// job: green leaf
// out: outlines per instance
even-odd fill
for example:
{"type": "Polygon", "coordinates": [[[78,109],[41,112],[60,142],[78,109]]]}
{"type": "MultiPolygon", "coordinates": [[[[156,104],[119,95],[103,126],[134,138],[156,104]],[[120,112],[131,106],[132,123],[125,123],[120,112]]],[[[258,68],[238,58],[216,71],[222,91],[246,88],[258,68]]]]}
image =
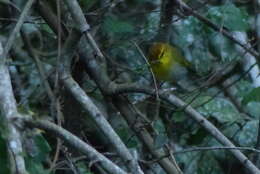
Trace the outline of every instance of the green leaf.
{"type": "Polygon", "coordinates": [[[129,148],[136,148],[138,144],[137,140],[135,136],[131,136],[134,134],[131,134],[131,130],[130,132],[129,129],[123,127],[116,130],[117,133],[123,141],[127,146],[129,148]]]}
{"type": "Polygon", "coordinates": [[[260,87],[256,87],[258,88],[255,88],[250,92],[243,98],[242,103],[244,105],[248,104],[250,102],[254,102],[252,101],[259,102],[260,102],[260,87]]]}
{"type": "Polygon", "coordinates": [[[193,17],[188,17],[188,18],[182,21],[178,25],[174,26],[176,30],[174,34],[172,42],[180,48],[184,49],[182,50],[185,56],[192,64],[196,69],[197,74],[202,74],[208,72],[211,68],[211,59],[209,58],[208,49],[207,43],[203,40],[209,38],[208,34],[205,29],[204,24],[202,23],[197,19],[193,17]]]}
{"type": "Polygon", "coordinates": [[[187,97],[187,99],[185,99],[186,104],[187,103],[191,103],[192,108],[193,107],[197,107],[202,105],[206,103],[211,100],[212,97],[208,95],[201,94],[199,95],[198,93],[194,93],[187,97]]]}
{"type": "Polygon", "coordinates": [[[104,33],[109,35],[116,36],[116,34],[121,34],[119,35],[130,33],[134,31],[134,28],[129,22],[123,21],[117,18],[116,16],[110,15],[111,16],[107,16],[104,21],[103,26],[102,28],[104,33]]]}
{"type": "Polygon", "coordinates": [[[1,131],[0,133],[0,173],[3,174],[9,174],[10,172],[9,164],[8,159],[8,153],[6,143],[2,136],[1,135],[1,131]]]}
{"type": "Polygon", "coordinates": [[[256,138],[258,127],[258,121],[254,120],[250,121],[248,121],[245,125],[241,125],[240,132],[239,130],[237,137],[236,135],[236,140],[239,144],[241,146],[250,147],[255,145],[256,143],[256,138]]]}
{"type": "Polygon", "coordinates": [[[244,98],[248,93],[250,91],[255,88],[252,86],[252,83],[246,80],[241,80],[235,85],[237,89],[237,92],[235,93],[238,98],[244,98]]]}
{"type": "Polygon", "coordinates": [[[36,161],[32,158],[28,157],[30,158],[25,158],[26,169],[27,169],[29,173],[34,174],[50,174],[50,172],[43,167],[42,163],[36,161]]]}
{"type": "Polygon", "coordinates": [[[0,0],[0,3],[5,3],[10,5],[11,4],[10,0],[0,0]]]}
{"type": "Polygon", "coordinates": [[[158,134],[155,138],[154,146],[156,150],[157,149],[161,148],[168,142],[168,138],[166,134],[158,134]]]}
{"type": "Polygon", "coordinates": [[[198,160],[198,173],[201,174],[224,174],[224,173],[219,164],[219,160],[218,162],[214,157],[211,152],[206,152],[208,153],[204,153],[204,155],[202,155],[200,160],[198,160]]]}
{"type": "Polygon", "coordinates": [[[1,115],[1,111],[0,113],[0,136],[4,139],[6,139],[8,136],[8,130],[6,124],[6,119],[1,115]]]}
{"type": "Polygon", "coordinates": [[[165,127],[163,126],[165,126],[162,122],[161,120],[156,120],[154,123],[154,129],[159,133],[165,133],[165,127]]]}
{"type": "Polygon", "coordinates": [[[235,31],[245,31],[249,29],[248,16],[248,14],[244,11],[236,7],[234,4],[230,3],[217,7],[213,7],[209,9],[207,17],[216,24],[226,27],[230,30],[235,31]]]}
{"type": "Polygon", "coordinates": [[[38,150],[36,157],[35,155],[34,158],[35,159],[36,159],[41,162],[46,160],[48,155],[51,150],[51,148],[48,143],[42,135],[39,134],[34,137],[35,145],[37,146],[38,150]]]}
{"type": "Polygon", "coordinates": [[[78,169],[80,174],[93,174],[93,173],[89,171],[89,170],[84,162],[79,162],[77,163],[77,167],[78,169]]]}
{"type": "Polygon", "coordinates": [[[82,7],[83,10],[88,10],[95,5],[98,1],[96,0],[80,0],[79,2],[81,7],[82,7]]]}
{"type": "Polygon", "coordinates": [[[260,102],[251,102],[246,105],[246,110],[247,108],[248,113],[256,118],[260,118],[260,114],[259,116],[260,110],[260,102]]]}
{"type": "Polygon", "coordinates": [[[173,121],[177,123],[182,122],[186,120],[185,113],[183,112],[174,112],[172,116],[172,120],[175,120],[173,121]]]}
{"type": "Polygon", "coordinates": [[[192,130],[191,135],[188,137],[187,142],[188,145],[198,145],[202,143],[204,141],[208,134],[204,129],[200,128],[195,128],[197,129],[192,130]]]}
{"type": "Polygon", "coordinates": [[[197,19],[191,16],[181,21],[180,24],[175,26],[176,33],[172,33],[176,35],[174,35],[172,42],[177,45],[181,48],[190,46],[192,43],[201,38],[203,34],[202,29],[202,23],[197,19]]]}
{"type": "Polygon", "coordinates": [[[199,111],[205,115],[209,115],[215,118],[221,123],[230,123],[238,120],[241,118],[238,111],[236,109],[229,101],[223,98],[215,98],[215,99],[204,105],[203,107],[199,108],[199,111]]]}
{"type": "Polygon", "coordinates": [[[209,37],[209,49],[211,53],[215,56],[219,58],[223,61],[226,62],[226,61],[230,61],[237,57],[237,55],[234,44],[228,39],[220,33],[218,32],[213,32],[215,33],[211,33],[209,37]]]}
{"type": "Polygon", "coordinates": [[[53,34],[53,30],[51,29],[49,25],[45,24],[41,24],[41,29],[46,32],[50,34],[53,34]]]}
{"type": "MultiPolygon", "coordinates": [[[[181,154],[182,155],[177,155],[176,158],[179,164],[182,164],[182,166],[185,166],[185,174],[224,174],[223,170],[222,170],[218,160],[216,158],[214,154],[212,152],[214,151],[192,151],[194,152],[189,152],[181,154]],[[191,162],[190,158],[191,159],[196,159],[191,162]]],[[[215,152],[219,152],[219,149],[218,151],[215,152]]]]}

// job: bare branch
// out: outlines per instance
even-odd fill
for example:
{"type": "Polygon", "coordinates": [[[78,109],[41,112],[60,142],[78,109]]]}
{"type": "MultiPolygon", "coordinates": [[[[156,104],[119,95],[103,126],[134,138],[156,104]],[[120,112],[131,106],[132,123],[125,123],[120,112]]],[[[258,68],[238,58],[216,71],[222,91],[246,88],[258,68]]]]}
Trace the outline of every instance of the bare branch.
{"type": "MultiPolygon", "coordinates": [[[[159,91],[160,97],[161,99],[166,101],[171,104],[180,108],[183,108],[184,112],[197,122],[222,144],[231,147],[235,147],[233,143],[225,136],[210,122],[198,112],[193,108],[191,106],[187,106],[187,104],[180,99],[174,95],[167,94],[161,93],[159,91]]],[[[238,150],[230,149],[231,153],[248,169],[254,174],[260,174],[260,172],[258,168],[250,161],[249,161],[247,157],[238,150]]],[[[125,85],[121,86],[117,86],[119,87],[113,90],[118,94],[122,92],[138,92],[145,93],[150,95],[154,95],[154,90],[149,90],[151,89],[137,86],[128,86],[125,85]]]]}
{"type": "Polygon", "coordinates": [[[23,10],[15,27],[9,37],[4,49],[3,58],[1,61],[5,62],[7,55],[11,48],[15,39],[21,28],[21,27],[25,20],[34,1],[35,0],[28,0],[23,10]]]}
{"type": "MultiPolygon", "coordinates": [[[[77,31],[76,31],[70,35],[65,44],[63,52],[63,59],[64,64],[62,68],[61,75],[61,79],[66,88],[68,89],[75,98],[82,106],[85,110],[89,112],[93,119],[101,130],[106,135],[108,139],[114,147],[117,152],[127,165],[130,170],[134,173],[138,173],[142,174],[143,173],[137,162],[132,156],[125,145],[121,140],[119,137],[105,118],[103,114],[99,109],[93,102],[89,96],[87,96],[83,89],[82,89],[72,77],[70,73],[70,60],[74,54],[75,49],[77,46],[80,40],[81,33],[77,33],[77,31]],[[74,34],[75,36],[72,35],[74,34]]],[[[85,39],[84,37],[83,40],[85,39]]]]}
{"type": "Polygon", "coordinates": [[[166,156],[166,154],[162,148],[158,149],[157,150],[154,146],[155,141],[150,134],[144,127],[143,123],[139,121],[138,117],[138,113],[133,112],[135,109],[131,107],[131,105],[127,104],[130,102],[124,97],[120,96],[116,96],[114,97],[113,98],[113,102],[116,107],[117,107],[121,114],[127,121],[129,125],[135,133],[138,138],[142,141],[144,145],[155,158],[159,159],[161,159],[157,161],[167,174],[180,174],[179,169],[178,171],[178,166],[171,161],[167,158],[160,158],[166,156]]]}
{"type": "Polygon", "coordinates": [[[2,114],[0,116],[2,116],[5,122],[4,126],[5,125],[7,129],[7,144],[9,149],[11,153],[10,154],[11,159],[13,159],[12,168],[13,168],[17,170],[12,172],[14,173],[23,174],[27,174],[23,154],[22,144],[22,140],[20,131],[16,128],[13,122],[14,117],[18,117],[18,112],[16,107],[16,103],[12,89],[11,81],[10,77],[9,72],[3,60],[5,59],[3,50],[2,44],[0,41],[0,110],[2,114]]]}
{"type": "Polygon", "coordinates": [[[28,117],[21,117],[17,119],[19,119],[29,126],[39,128],[48,131],[53,134],[56,135],[67,143],[74,148],[75,148],[85,154],[90,161],[95,161],[97,160],[102,166],[103,167],[112,174],[127,174],[123,170],[104,156],[95,150],[94,148],[87,144],[77,137],[61,127],[50,122],[45,120],[34,120],[28,117]]]}
{"type": "Polygon", "coordinates": [[[219,32],[237,44],[243,48],[244,50],[248,52],[255,57],[259,57],[259,53],[252,49],[253,48],[248,48],[248,46],[243,43],[242,43],[230,33],[226,30],[225,29],[220,27],[213,23],[211,21],[204,17],[199,14],[186,4],[181,0],[174,0],[179,6],[181,9],[185,10],[202,22],[210,27],[216,31],[219,32]]]}
{"type": "MultiPolygon", "coordinates": [[[[259,67],[257,64],[257,62],[256,57],[255,57],[248,53],[247,52],[244,54],[244,50],[241,46],[237,45],[236,48],[238,52],[242,55],[244,55],[243,58],[241,61],[244,71],[248,71],[246,70],[253,65],[254,65],[253,67],[248,73],[251,78],[254,87],[259,87],[260,85],[260,75],[259,77],[260,72],[259,67]]],[[[233,32],[234,37],[241,43],[243,43],[243,45],[249,49],[251,48],[251,46],[249,42],[248,44],[247,34],[244,32],[233,32]]]]}
{"type": "Polygon", "coordinates": [[[257,153],[260,153],[260,150],[254,149],[256,148],[242,147],[231,147],[223,146],[219,147],[213,146],[215,147],[195,147],[187,149],[186,149],[179,151],[173,152],[173,154],[178,155],[176,154],[181,154],[191,152],[206,151],[221,150],[225,150],[236,149],[245,151],[249,151],[257,153]]]}

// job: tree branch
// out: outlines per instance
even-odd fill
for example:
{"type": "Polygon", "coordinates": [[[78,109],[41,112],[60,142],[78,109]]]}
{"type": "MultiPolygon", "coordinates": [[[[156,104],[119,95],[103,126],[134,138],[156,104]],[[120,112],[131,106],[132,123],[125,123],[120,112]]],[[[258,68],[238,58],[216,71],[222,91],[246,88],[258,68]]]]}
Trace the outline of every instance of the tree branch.
{"type": "Polygon", "coordinates": [[[244,50],[248,52],[252,55],[257,58],[259,57],[259,53],[254,50],[253,49],[248,47],[246,44],[242,43],[230,33],[226,30],[225,29],[220,27],[213,23],[209,20],[206,18],[202,16],[196,12],[194,10],[181,0],[174,0],[179,6],[180,9],[185,10],[202,22],[210,27],[216,31],[219,32],[237,44],[243,48],[244,50]]]}
{"type": "Polygon", "coordinates": [[[75,148],[86,155],[89,161],[97,161],[103,167],[112,174],[128,174],[125,172],[119,167],[104,156],[95,150],[94,148],[87,144],[77,137],[61,127],[50,122],[45,120],[33,120],[32,118],[23,116],[25,117],[18,117],[16,121],[21,121],[25,123],[27,125],[34,128],[39,128],[47,131],[51,133],[52,133],[60,138],[70,145],[71,147],[75,148]]]}
{"type": "MultiPolygon", "coordinates": [[[[62,81],[65,86],[71,93],[75,98],[90,115],[101,130],[108,139],[128,167],[133,173],[137,173],[141,174],[143,173],[136,160],[132,156],[125,145],[120,138],[115,132],[111,126],[105,118],[103,114],[99,109],[93,102],[89,96],[87,96],[83,89],[82,89],[72,77],[70,73],[70,63],[79,42],[82,33],[79,33],[76,29],[71,33],[64,46],[62,54],[64,63],[61,68],[60,75],[62,81]]],[[[81,38],[84,40],[86,38],[81,38]]]]}
{"type": "Polygon", "coordinates": [[[21,14],[17,23],[9,37],[4,49],[3,58],[4,59],[0,60],[1,61],[5,62],[7,55],[11,48],[15,39],[21,28],[21,27],[25,20],[34,1],[35,0],[28,0],[21,14]]]}
{"type": "Polygon", "coordinates": [[[10,151],[11,151],[10,155],[10,159],[13,159],[12,163],[12,169],[16,169],[16,171],[12,171],[12,173],[23,174],[28,174],[25,167],[25,162],[23,157],[22,140],[21,134],[19,130],[17,129],[13,123],[13,119],[18,116],[18,112],[16,107],[16,103],[12,89],[11,81],[10,77],[9,72],[3,60],[5,59],[2,44],[0,41],[0,109],[1,113],[0,116],[2,116],[5,123],[0,123],[6,126],[7,132],[7,145],[10,151]]]}
{"type": "MultiPolygon", "coordinates": [[[[159,95],[161,99],[173,105],[183,109],[183,111],[187,113],[191,118],[197,122],[208,132],[214,137],[221,143],[224,145],[231,147],[235,147],[235,145],[226,137],[210,122],[206,119],[198,112],[195,109],[188,105],[180,99],[174,95],[167,94],[160,92],[159,91],[159,95]]],[[[124,85],[120,86],[119,86],[114,89],[114,94],[131,93],[135,92],[140,93],[144,93],[150,95],[155,95],[155,91],[148,88],[146,88],[134,85],[130,86],[124,85]]],[[[238,150],[230,149],[231,153],[248,169],[249,169],[252,174],[260,174],[260,172],[258,168],[250,161],[249,161],[247,157],[238,150]]]]}

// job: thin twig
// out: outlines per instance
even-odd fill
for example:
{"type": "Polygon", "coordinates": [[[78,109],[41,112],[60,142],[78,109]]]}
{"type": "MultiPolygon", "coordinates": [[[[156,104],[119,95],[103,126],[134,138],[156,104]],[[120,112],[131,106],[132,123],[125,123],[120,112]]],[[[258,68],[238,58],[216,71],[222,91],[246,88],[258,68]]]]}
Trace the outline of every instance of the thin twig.
{"type": "Polygon", "coordinates": [[[223,147],[219,146],[221,147],[196,147],[182,150],[182,151],[173,152],[173,154],[177,155],[190,152],[205,151],[220,150],[228,150],[233,149],[249,151],[257,153],[260,153],[260,150],[254,148],[246,147],[229,147],[221,146],[223,147]]]}
{"type": "Polygon", "coordinates": [[[180,8],[187,11],[192,15],[202,22],[210,27],[216,31],[219,32],[228,38],[233,41],[240,46],[246,51],[248,52],[255,57],[259,57],[259,53],[252,49],[253,48],[248,48],[247,45],[242,43],[237,39],[230,33],[225,29],[220,27],[212,22],[206,18],[202,16],[195,11],[185,3],[181,0],[173,0],[178,4],[180,8]]]}
{"type": "MultiPolygon", "coordinates": [[[[59,86],[59,70],[61,51],[61,13],[60,0],[56,0],[57,11],[58,27],[57,39],[58,41],[58,52],[56,60],[56,68],[54,86],[54,95],[56,95],[58,94],[59,86]]],[[[62,123],[61,118],[61,111],[59,99],[56,97],[55,96],[55,101],[53,101],[52,105],[55,106],[55,110],[54,111],[56,112],[58,125],[61,126],[62,123]]],[[[59,157],[60,152],[62,143],[60,139],[58,137],[57,140],[56,149],[54,157],[52,161],[51,168],[53,168],[54,167],[59,157]]]]}
{"type": "Polygon", "coordinates": [[[17,23],[9,37],[6,44],[4,48],[3,59],[0,60],[1,61],[5,62],[7,57],[7,55],[11,48],[17,35],[17,32],[18,34],[28,14],[30,9],[33,4],[34,0],[28,0],[21,14],[17,23]]]}
{"type": "MultiPolygon", "coordinates": [[[[235,146],[227,137],[223,135],[221,131],[217,128],[209,121],[191,106],[187,106],[184,110],[184,112],[198,123],[220,142],[222,144],[231,147],[235,147],[235,146]]],[[[231,149],[230,150],[230,151],[246,168],[250,170],[251,173],[256,174],[260,174],[259,170],[244,154],[237,150],[231,149]]],[[[154,95],[154,90],[151,90],[151,89],[138,86],[135,87],[133,86],[127,88],[126,85],[125,87],[120,89],[120,86],[117,86],[113,91],[118,93],[116,94],[120,94],[120,91],[127,93],[136,92],[145,93],[150,95],[154,95]]],[[[186,104],[186,103],[174,95],[170,95],[168,94],[166,95],[159,92],[160,98],[173,105],[177,107],[182,108],[187,105],[186,104]]]]}
{"type": "Polygon", "coordinates": [[[153,82],[155,88],[156,96],[156,100],[159,101],[159,97],[158,90],[157,81],[155,77],[154,73],[149,62],[143,52],[140,48],[136,43],[137,42],[132,41],[132,42],[135,46],[141,56],[144,60],[147,65],[147,68],[148,66],[150,72],[152,76],[153,82]]]}
{"type": "MultiPolygon", "coordinates": [[[[229,88],[241,80],[244,76],[248,74],[251,69],[256,65],[258,64],[256,63],[252,65],[251,65],[248,70],[243,73],[239,78],[235,80],[231,83],[225,86],[224,88],[227,89],[229,88]]],[[[221,93],[222,93],[223,87],[222,90],[221,90],[213,95],[213,96],[206,101],[201,104],[198,105],[193,108],[196,108],[200,107],[210,102],[211,101],[221,93]]]]}
{"type": "MultiPolygon", "coordinates": [[[[179,151],[171,152],[173,155],[180,155],[186,153],[194,152],[207,151],[223,150],[238,149],[236,150],[250,151],[256,153],[260,153],[260,150],[254,148],[246,147],[228,147],[222,146],[218,147],[214,146],[216,147],[198,147],[190,148],[179,151]]],[[[164,158],[168,158],[170,155],[171,154],[166,154],[168,155],[162,156],[160,158],[149,161],[143,161],[143,160],[140,162],[151,164],[155,163],[164,158]]]]}
{"type": "Polygon", "coordinates": [[[94,160],[99,159],[100,161],[100,165],[110,173],[125,174],[127,173],[124,171],[110,160],[103,155],[98,152],[91,146],[86,143],[68,131],[57,125],[48,121],[44,120],[33,120],[32,118],[23,116],[25,117],[18,118],[16,119],[23,122],[27,125],[31,127],[36,127],[47,131],[57,136],[62,139],[72,147],[76,149],[81,152],[87,156],[89,160],[94,160]]]}

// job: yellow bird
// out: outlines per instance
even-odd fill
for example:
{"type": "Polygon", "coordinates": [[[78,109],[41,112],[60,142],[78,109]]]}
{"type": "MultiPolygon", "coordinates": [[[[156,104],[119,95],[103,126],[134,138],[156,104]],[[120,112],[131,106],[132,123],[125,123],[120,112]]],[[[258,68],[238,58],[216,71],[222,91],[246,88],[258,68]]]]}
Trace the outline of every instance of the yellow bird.
{"type": "Polygon", "coordinates": [[[174,81],[178,80],[187,73],[187,69],[190,65],[190,64],[184,57],[178,49],[178,48],[172,46],[166,43],[156,42],[151,46],[149,50],[148,59],[152,69],[153,73],[154,73],[157,80],[168,81],[174,81]]]}

